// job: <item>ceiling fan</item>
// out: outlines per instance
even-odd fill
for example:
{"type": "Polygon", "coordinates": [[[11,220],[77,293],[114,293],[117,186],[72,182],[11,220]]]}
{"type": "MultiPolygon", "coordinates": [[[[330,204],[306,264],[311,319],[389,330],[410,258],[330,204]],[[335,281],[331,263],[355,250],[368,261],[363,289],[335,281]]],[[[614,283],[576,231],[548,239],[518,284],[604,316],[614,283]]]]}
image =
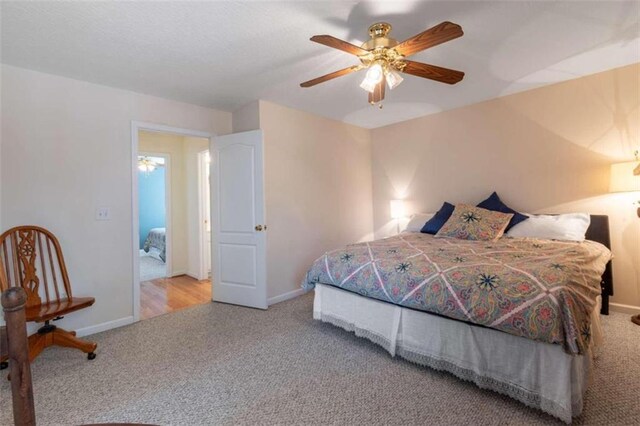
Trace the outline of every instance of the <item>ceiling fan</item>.
{"type": "Polygon", "coordinates": [[[392,28],[390,24],[383,22],[375,23],[369,27],[369,34],[371,38],[359,47],[329,35],[314,35],[310,40],[357,56],[361,63],[341,70],[336,71],[300,84],[301,88],[311,87],[323,82],[364,69],[368,69],[365,78],[360,86],[369,93],[368,100],[370,104],[378,104],[382,107],[381,102],[385,96],[385,83],[392,89],[398,86],[403,80],[400,72],[449,84],[455,84],[462,80],[464,76],[463,72],[409,60],[406,57],[435,46],[462,36],[463,32],[461,27],[457,24],[445,21],[400,43],[388,35],[392,28]]]}

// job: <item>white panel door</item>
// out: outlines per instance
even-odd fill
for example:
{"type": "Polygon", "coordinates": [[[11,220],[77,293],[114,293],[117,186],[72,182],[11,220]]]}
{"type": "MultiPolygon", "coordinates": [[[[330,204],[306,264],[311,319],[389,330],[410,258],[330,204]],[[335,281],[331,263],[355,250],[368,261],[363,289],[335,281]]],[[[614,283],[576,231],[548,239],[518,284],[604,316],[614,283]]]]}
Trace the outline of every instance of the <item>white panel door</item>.
{"type": "Polygon", "coordinates": [[[267,309],[266,286],[266,231],[264,208],[263,165],[263,139],[261,130],[216,137],[212,142],[211,151],[212,156],[211,193],[213,234],[212,255],[212,297],[214,301],[229,303],[263,309],[267,309]]]}

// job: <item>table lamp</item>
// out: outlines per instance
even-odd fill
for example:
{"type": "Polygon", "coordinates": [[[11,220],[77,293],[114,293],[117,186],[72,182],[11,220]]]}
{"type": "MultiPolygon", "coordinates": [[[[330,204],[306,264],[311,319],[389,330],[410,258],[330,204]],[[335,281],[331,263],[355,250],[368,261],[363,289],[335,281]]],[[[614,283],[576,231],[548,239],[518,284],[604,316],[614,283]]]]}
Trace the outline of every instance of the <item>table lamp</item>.
{"type": "Polygon", "coordinates": [[[400,219],[405,218],[405,210],[404,201],[400,199],[390,200],[390,208],[391,218],[397,220],[397,229],[398,235],[400,232],[400,219]]]}

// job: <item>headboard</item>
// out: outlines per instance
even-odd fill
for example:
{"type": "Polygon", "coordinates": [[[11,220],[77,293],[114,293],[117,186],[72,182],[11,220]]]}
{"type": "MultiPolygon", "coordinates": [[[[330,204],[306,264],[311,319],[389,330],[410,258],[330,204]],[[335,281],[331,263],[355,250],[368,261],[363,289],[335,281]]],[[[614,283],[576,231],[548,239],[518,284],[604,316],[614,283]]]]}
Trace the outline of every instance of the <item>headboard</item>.
{"type": "MultiPolygon", "coordinates": [[[[586,233],[586,239],[600,243],[611,249],[609,221],[608,215],[590,215],[591,221],[590,225],[586,233]]],[[[602,301],[601,314],[608,315],[609,311],[609,297],[613,295],[613,284],[612,265],[611,261],[607,265],[605,271],[602,276],[601,284],[602,294],[602,301]]]]}

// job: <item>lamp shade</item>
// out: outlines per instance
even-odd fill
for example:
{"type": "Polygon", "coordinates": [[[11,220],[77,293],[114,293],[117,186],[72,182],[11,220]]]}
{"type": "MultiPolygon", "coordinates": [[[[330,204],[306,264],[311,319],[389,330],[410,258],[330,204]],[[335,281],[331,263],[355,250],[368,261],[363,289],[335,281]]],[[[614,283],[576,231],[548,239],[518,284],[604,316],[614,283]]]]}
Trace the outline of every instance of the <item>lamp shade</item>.
{"type": "Polygon", "coordinates": [[[404,202],[405,201],[397,199],[399,200],[391,200],[390,202],[390,206],[391,218],[394,219],[399,219],[405,217],[405,209],[404,202]]]}
{"type": "Polygon", "coordinates": [[[611,165],[610,186],[610,192],[631,192],[640,191],[640,175],[633,174],[635,170],[639,165],[638,161],[632,161],[628,162],[618,163],[611,165]]]}

